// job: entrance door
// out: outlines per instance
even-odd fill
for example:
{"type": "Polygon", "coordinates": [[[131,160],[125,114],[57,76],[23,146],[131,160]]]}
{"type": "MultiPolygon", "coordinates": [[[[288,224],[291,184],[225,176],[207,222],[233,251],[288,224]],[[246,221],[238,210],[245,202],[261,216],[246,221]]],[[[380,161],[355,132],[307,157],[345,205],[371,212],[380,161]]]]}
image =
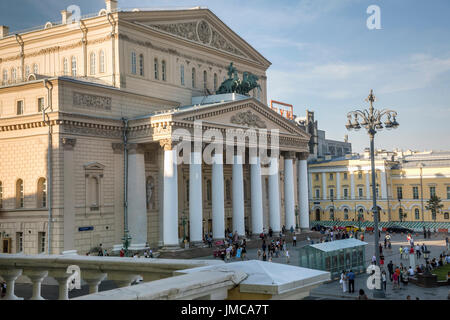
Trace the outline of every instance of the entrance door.
{"type": "Polygon", "coordinates": [[[11,238],[4,238],[2,242],[2,253],[11,253],[11,238]]]}
{"type": "Polygon", "coordinates": [[[315,214],[316,212],[316,221],[320,221],[320,209],[316,209],[315,214]]]}

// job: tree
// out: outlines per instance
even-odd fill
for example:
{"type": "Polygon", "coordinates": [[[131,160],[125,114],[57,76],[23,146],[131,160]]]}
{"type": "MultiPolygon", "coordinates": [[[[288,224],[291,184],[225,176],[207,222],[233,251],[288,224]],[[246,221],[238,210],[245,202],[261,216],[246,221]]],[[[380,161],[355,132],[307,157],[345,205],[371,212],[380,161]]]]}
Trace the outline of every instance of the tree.
{"type": "Polygon", "coordinates": [[[425,207],[426,209],[431,211],[434,221],[436,220],[436,213],[440,211],[444,206],[441,202],[441,199],[435,195],[434,195],[427,201],[427,205],[425,207]]]}

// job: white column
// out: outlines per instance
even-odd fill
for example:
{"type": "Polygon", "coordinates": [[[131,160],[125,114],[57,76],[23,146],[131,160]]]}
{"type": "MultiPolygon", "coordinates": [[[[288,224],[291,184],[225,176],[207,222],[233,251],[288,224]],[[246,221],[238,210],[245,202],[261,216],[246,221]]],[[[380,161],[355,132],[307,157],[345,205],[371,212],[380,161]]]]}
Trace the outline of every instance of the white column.
{"type": "Polygon", "coordinates": [[[22,269],[2,269],[4,270],[0,270],[0,275],[6,283],[6,295],[2,298],[5,300],[23,300],[23,298],[19,297],[16,296],[14,292],[15,290],[15,282],[17,279],[22,273],[22,269]]]}
{"type": "Polygon", "coordinates": [[[366,176],[366,199],[368,199],[368,201],[371,197],[370,180],[370,171],[367,171],[365,172],[366,176]]]}
{"type": "Polygon", "coordinates": [[[290,230],[291,226],[295,229],[296,228],[295,217],[295,206],[294,185],[294,181],[293,162],[292,155],[290,158],[289,156],[284,158],[284,180],[285,202],[285,226],[287,230],[290,230]]]}
{"type": "Polygon", "coordinates": [[[212,174],[212,209],[213,239],[225,239],[225,228],[224,201],[224,189],[223,166],[223,153],[218,153],[213,155],[212,174]]]}
{"type": "Polygon", "coordinates": [[[263,230],[263,214],[262,191],[261,172],[260,157],[253,157],[250,159],[251,183],[251,210],[252,230],[252,234],[256,235],[260,234],[263,230]]]}
{"type": "Polygon", "coordinates": [[[190,231],[190,243],[202,243],[202,223],[203,218],[202,201],[202,152],[192,152],[191,157],[190,169],[189,182],[189,209],[190,231]]]}
{"type": "Polygon", "coordinates": [[[273,157],[270,159],[269,178],[269,224],[272,229],[275,233],[281,231],[280,222],[280,203],[279,180],[279,173],[278,158],[273,157]]]}
{"type": "Polygon", "coordinates": [[[381,180],[381,196],[383,200],[387,199],[387,187],[386,174],[384,170],[380,170],[381,180]]]}
{"type": "Polygon", "coordinates": [[[44,278],[48,276],[48,271],[46,270],[36,269],[32,268],[34,269],[26,269],[24,270],[24,274],[31,280],[33,288],[32,289],[32,296],[29,300],[44,300],[44,299],[41,295],[41,284],[44,278]]]}
{"type": "Polygon", "coordinates": [[[178,183],[177,174],[176,151],[171,149],[171,146],[165,146],[164,155],[164,189],[163,202],[164,200],[163,209],[163,242],[165,247],[176,247],[179,245],[178,226],[178,183]]]}
{"type": "Polygon", "coordinates": [[[232,220],[233,222],[233,232],[236,230],[239,236],[245,236],[245,231],[244,208],[244,195],[243,180],[242,155],[234,155],[233,159],[232,176],[232,194],[233,216],[232,220]]]}
{"type": "Polygon", "coordinates": [[[128,228],[131,239],[131,244],[129,249],[134,250],[140,250],[145,248],[147,240],[147,219],[146,196],[145,168],[144,155],[142,151],[138,149],[137,144],[130,144],[128,154],[128,186],[127,197],[128,211],[128,228]]]}
{"type": "Polygon", "coordinates": [[[349,173],[350,175],[351,186],[350,187],[351,195],[351,199],[354,200],[355,198],[355,186],[354,175],[354,171],[350,171],[349,173]]]}
{"type": "Polygon", "coordinates": [[[340,172],[336,172],[336,200],[341,200],[341,193],[340,176],[340,172]]]}
{"type": "Polygon", "coordinates": [[[301,158],[298,162],[298,170],[299,174],[298,185],[298,196],[299,200],[300,218],[299,216],[300,222],[300,228],[303,230],[309,230],[309,214],[308,191],[308,183],[307,160],[301,158]]]}
{"type": "Polygon", "coordinates": [[[324,172],[322,172],[322,199],[325,200],[327,199],[327,190],[326,177],[326,173],[324,172]]]}

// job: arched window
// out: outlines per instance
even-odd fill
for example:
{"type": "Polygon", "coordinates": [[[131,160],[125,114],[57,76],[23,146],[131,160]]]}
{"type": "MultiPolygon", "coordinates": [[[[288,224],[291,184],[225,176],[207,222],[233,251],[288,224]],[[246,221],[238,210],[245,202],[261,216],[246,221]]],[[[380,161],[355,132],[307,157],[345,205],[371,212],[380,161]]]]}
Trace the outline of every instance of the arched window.
{"type": "Polygon", "coordinates": [[[34,74],[38,74],[38,65],[35,63],[33,66],[33,72],[34,74]]]}
{"type": "Polygon", "coordinates": [[[46,180],[45,178],[41,178],[38,180],[37,193],[37,207],[39,208],[43,208],[47,207],[47,185],[46,180]]]}
{"type": "Polygon", "coordinates": [[[181,85],[185,86],[183,85],[185,85],[184,74],[184,65],[181,65],[180,68],[180,79],[181,85]]]}
{"type": "Polygon", "coordinates": [[[403,219],[403,209],[401,208],[399,208],[398,212],[399,216],[399,220],[402,221],[403,219]]]}
{"type": "Polygon", "coordinates": [[[162,80],[165,81],[166,81],[167,77],[165,76],[167,75],[166,68],[166,63],[163,59],[162,64],[162,80]]]}
{"type": "Polygon", "coordinates": [[[24,184],[22,179],[18,179],[16,183],[16,208],[23,208],[24,206],[24,184]]]}
{"type": "Polygon", "coordinates": [[[77,63],[76,58],[74,55],[71,59],[71,75],[74,77],[76,77],[77,73],[77,63]]]}
{"type": "Polygon", "coordinates": [[[227,201],[231,201],[231,185],[230,180],[227,179],[225,185],[225,198],[227,201]]]}
{"type": "Polygon", "coordinates": [[[68,74],[68,62],[67,58],[64,58],[63,63],[63,72],[64,76],[67,76],[68,74]]]}
{"type": "Polygon", "coordinates": [[[8,72],[5,68],[3,71],[3,83],[6,84],[8,80],[8,72]]]}
{"type": "Polygon", "coordinates": [[[136,54],[135,52],[131,52],[131,72],[132,74],[136,74],[136,54]]]}
{"type": "Polygon", "coordinates": [[[30,69],[29,65],[26,65],[25,70],[25,77],[27,80],[30,73],[30,69]]]}
{"type": "Polygon", "coordinates": [[[159,78],[159,63],[157,58],[155,58],[154,61],[154,77],[157,81],[159,78]]]}
{"type": "Polygon", "coordinates": [[[140,54],[139,57],[139,72],[140,76],[144,76],[144,58],[143,54],[140,54]]]}
{"type": "Polygon", "coordinates": [[[196,86],[195,80],[196,76],[196,72],[195,68],[192,68],[192,88],[195,88],[196,86]]]}
{"type": "Polygon", "coordinates": [[[214,92],[217,91],[218,80],[217,75],[218,74],[214,73],[214,92]]]}
{"type": "Polygon", "coordinates": [[[363,208],[360,208],[358,211],[358,213],[359,219],[363,219],[364,217],[364,212],[363,208]]]}
{"type": "Polygon", "coordinates": [[[206,183],[206,184],[207,201],[211,201],[212,197],[211,188],[211,180],[208,179],[206,183]]]}
{"type": "Polygon", "coordinates": [[[104,73],[105,71],[105,55],[103,50],[101,50],[99,54],[99,71],[100,73],[104,73]]]}
{"type": "Polygon", "coordinates": [[[330,213],[330,220],[334,221],[334,209],[332,208],[331,207],[329,211],[330,213]]]}
{"type": "Polygon", "coordinates": [[[3,188],[1,180],[0,182],[0,208],[2,208],[3,194],[3,188]]]}
{"type": "Polygon", "coordinates": [[[17,69],[13,68],[11,70],[11,79],[13,83],[16,82],[17,76],[16,70],[17,69]]]}
{"type": "Polygon", "coordinates": [[[206,91],[207,87],[207,72],[208,71],[204,70],[203,75],[204,88],[206,91]]]}
{"type": "Polygon", "coordinates": [[[90,57],[90,74],[93,75],[95,74],[96,66],[96,56],[94,52],[91,52],[90,57]]]}
{"type": "Polygon", "coordinates": [[[420,212],[418,208],[417,208],[414,210],[415,214],[415,219],[418,220],[420,219],[420,212]]]}
{"type": "Polygon", "coordinates": [[[347,220],[349,219],[348,210],[346,207],[344,210],[344,219],[347,220]]]}

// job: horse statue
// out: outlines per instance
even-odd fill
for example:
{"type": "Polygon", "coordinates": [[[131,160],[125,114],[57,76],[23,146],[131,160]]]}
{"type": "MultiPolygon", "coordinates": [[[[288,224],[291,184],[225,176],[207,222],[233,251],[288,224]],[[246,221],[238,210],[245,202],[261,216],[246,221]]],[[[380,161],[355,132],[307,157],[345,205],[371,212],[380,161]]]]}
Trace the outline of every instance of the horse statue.
{"type": "Polygon", "coordinates": [[[257,76],[248,72],[244,72],[243,75],[243,79],[240,84],[238,88],[238,93],[246,95],[248,95],[249,92],[255,88],[261,89],[260,85],[256,82],[260,79],[257,76]]]}

